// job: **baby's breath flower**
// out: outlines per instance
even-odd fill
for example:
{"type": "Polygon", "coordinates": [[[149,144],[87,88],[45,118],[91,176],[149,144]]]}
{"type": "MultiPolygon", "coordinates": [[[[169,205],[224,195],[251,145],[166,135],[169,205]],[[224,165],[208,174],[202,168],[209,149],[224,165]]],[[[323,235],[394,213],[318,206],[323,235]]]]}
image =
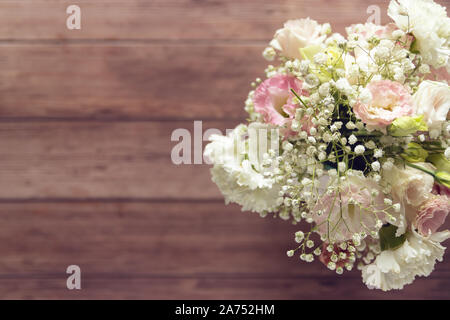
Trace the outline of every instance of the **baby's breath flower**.
{"type": "Polygon", "coordinates": [[[381,167],[380,163],[377,161],[376,161],[372,163],[371,166],[374,171],[379,171],[381,167]]]}
{"type": "Polygon", "coordinates": [[[363,145],[359,145],[357,146],[356,146],[354,150],[356,154],[360,155],[364,153],[365,151],[365,147],[363,145]]]}
{"type": "Polygon", "coordinates": [[[448,159],[450,159],[450,147],[446,148],[446,149],[444,153],[445,157],[448,159]]]}
{"type": "Polygon", "coordinates": [[[393,162],[391,161],[387,161],[383,163],[383,169],[385,170],[389,170],[393,168],[393,162]]]}
{"type": "Polygon", "coordinates": [[[381,149],[375,149],[374,152],[374,157],[377,158],[381,158],[383,155],[383,150],[381,149]]]}
{"type": "Polygon", "coordinates": [[[354,145],[358,140],[356,136],[352,134],[349,138],[348,141],[348,142],[350,145],[354,145]]]}
{"type": "Polygon", "coordinates": [[[351,121],[349,121],[348,123],[347,121],[346,127],[347,129],[352,130],[356,129],[356,125],[351,121]]]}

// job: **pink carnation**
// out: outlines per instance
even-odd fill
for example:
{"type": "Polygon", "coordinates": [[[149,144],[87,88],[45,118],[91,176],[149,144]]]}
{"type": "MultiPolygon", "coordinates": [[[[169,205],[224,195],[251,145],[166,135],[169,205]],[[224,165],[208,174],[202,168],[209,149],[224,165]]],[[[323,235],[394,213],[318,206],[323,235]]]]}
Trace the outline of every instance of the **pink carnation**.
{"type": "Polygon", "coordinates": [[[445,81],[448,83],[450,83],[450,75],[446,67],[441,67],[443,68],[437,69],[431,68],[431,72],[426,78],[427,80],[440,81],[445,81]]]}
{"type": "Polygon", "coordinates": [[[356,116],[364,122],[369,129],[379,129],[383,130],[396,119],[403,116],[409,116],[414,113],[412,96],[406,88],[399,83],[388,80],[372,81],[367,87],[373,97],[370,102],[366,104],[359,101],[357,103],[353,108],[356,116]]]}
{"type": "Polygon", "coordinates": [[[447,187],[439,184],[435,183],[433,187],[432,192],[433,194],[438,195],[446,196],[446,197],[450,198],[450,188],[447,187]]]}
{"type": "Polygon", "coordinates": [[[372,37],[376,36],[379,38],[386,38],[392,34],[392,32],[398,29],[393,23],[384,26],[371,23],[364,24],[354,24],[346,28],[347,35],[356,34],[361,36],[363,40],[368,40],[372,37]]]}
{"type": "Polygon", "coordinates": [[[409,49],[414,40],[413,36],[409,34],[406,34],[398,40],[393,38],[393,32],[400,29],[393,23],[390,23],[386,25],[379,25],[371,23],[367,23],[363,24],[354,24],[346,28],[347,35],[356,34],[360,35],[359,40],[369,41],[368,40],[373,37],[376,37],[380,39],[386,39],[397,40],[396,44],[403,48],[409,49]]]}
{"type": "Polygon", "coordinates": [[[344,241],[352,239],[353,234],[358,233],[367,228],[374,230],[378,219],[385,222],[385,216],[382,210],[385,208],[383,194],[380,190],[378,196],[372,197],[371,191],[375,190],[379,190],[379,186],[373,181],[363,177],[351,176],[345,184],[341,187],[340,192],[326,193],[320,197],[312,210],[312,216],[317,228],[317,232],[321,235],[329,236],[336,241],[344,241]]]}
{"type": "Polygon", "coordinates": [[[448,214],[450,210],[450,200],[445,196],[436,196],[424,204],[420,209],[416,217],[415,224],[420,234],[427,236],[434,233],[443,225],[448,214]]]}
{"type": "MultiPolygon", "coordinates": [[[[255,111],[263,115],[264,122],[280,126],[287,125],[290,129],[290,125],[295,116],[295,111],[299,106],[293,102],[294,95],[291,91],[291,88],[300,95],[304,95],[307,93],[303,91],[303,82],[292,76],[278,75],[264,81],[256,90],[253,99],[255,111]]],[[[309,121],[305,120],[305,128],[310,126],[309,121]]]]}

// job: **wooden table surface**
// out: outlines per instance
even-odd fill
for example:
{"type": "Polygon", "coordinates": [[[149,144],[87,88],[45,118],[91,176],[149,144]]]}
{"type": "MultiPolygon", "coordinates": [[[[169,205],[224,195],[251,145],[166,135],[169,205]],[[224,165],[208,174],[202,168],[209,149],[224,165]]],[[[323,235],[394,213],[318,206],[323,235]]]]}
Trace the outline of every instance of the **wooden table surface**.
{"type": "MultiPolygon", "coordinates": [[[[203,120],[203,128],[232,128],[245,119],[243,105],[252,80],[262,76],[265,64],[260,54],[276,30],[286,19],[310,16],[321,22],[332,22],[336,31],[343,32],[346,25],[366,21],[366,8],[373,4],[381,6],[382,22],[388,21],[385,10],[389,1],[375,0],[202,0],[0,0],[0,299],[33,298],[66,299],[285,299],[336,298],[341,299],[450,298],[450,254],[428,279],[421,278],[401,292],[384,293],[365,289],[358,271],[336,276],[319,263],[305,264],[297,258],[287,259],[285,251],[295,246],[292,235],[298,229],[289,223],[242,212],[236,205],[225,206],[222,197],[212,182],[206,165],[173,165],[169,155],[175,143],[169,140],[175,128],[193,129],[193,120],[203,120]],[[82,271],[82,290],[69,291],[66,287],[66,267],[79,264],[82,271]],[[66,7],[77,3],[82,9],[82,30],[66,29],[66,7]]],[[[450,1],[439,1],[448,7],[450,1]]]]}

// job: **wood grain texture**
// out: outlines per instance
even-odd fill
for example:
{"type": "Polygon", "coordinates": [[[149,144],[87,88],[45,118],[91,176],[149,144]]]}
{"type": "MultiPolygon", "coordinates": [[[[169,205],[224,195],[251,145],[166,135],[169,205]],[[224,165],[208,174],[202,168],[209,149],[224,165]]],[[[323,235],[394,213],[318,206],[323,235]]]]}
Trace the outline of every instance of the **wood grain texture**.
{"type": "Polygon", "coordinates": [[[351,1],[341,0],[285,0],[281,1],[259,0],[248,0],[244,1],[234,0],[220,1],[208,0],[204,1],[186,0],[129,0],[125,1],[109,0],[81,0],[75,1],[82,9],[82,29],[75,32],[66,29],[66,7],[75,3],[69,0],[25,0],[19,1],[1,0],[0,20],[4,26],[0,31],[0,39],[110,39],[190,40],[194,39],[229,40],[269,40],[274,33],[286,20],[309,16],[323,23],[333,21],[333,26],[336,31],[343,32],[345,27],[352,23],[360,23],[370,17],[366,12],[369,5],[377,5],[381,8],[382,22],[387,22],[386,8],[388,2],[383,0],[355,0],[351,1]]]}
{"type": "MultiPolygon", "coordinates": [[[[267,0],[77,0],[82,9],[82,30],[67,31],[65,10],[72,0],[0,0],[0,299],[343,299],[450,299],[450,259],[438,264],[434,273],[428,279],[419,279],[403,291],[386,293],[365,289],[357,270],[337,277],[318,262],[309,265],[286,257],[285,251],[295,246],[292,234],[299,228],[281,220],[263,219],[254,214],[242,213],[236,205],[225,206],[221,195],[211,181],[207,165],[173,165],[170,158],[171,149],[176,143],[169,140],[174,129],[185,128],[192,132],[193,120],[203,120],[204,128],[230,129],[245,119],[244,102],[252,80],[262,76],[265,65],[261,52],[286,19],[310,16],[320,22],[331,22],[335,31],[343,32],[346,25],[366,21],[368,5],[380,5],[382,22],[386,22],[387,0],[284,0],[275,2],[267,0]],[[66,267],[76,263],[82,267],[82,291],[75,292],[66,289],[66,267]]],[[[450,1],[438,1],[448,7],[450,1]]]]}
{"type": "MultiPolygon", "coordinates": [[[[173,165],[171,158],[171,150],[179,141],[171,142],[171,135],[175,129],[184,128],[193,133],[193,121],[141,122],[38,122],[2,123],[0,127],[0,150],[9,150],[0,157],[0,199],[53,199],[57,198],[68,199],[124,198],[137,199],[222,199],[218,189],[212,184],[208,165],[173,165]]],[[[203,129],[214,128],[219,129],[224,133],[226,129],[232,129],[240,122],[236,121],[220,122],[208,121],[203,123],[203,129]]],[[[191,160],[194,155],[194,141],[191,150],[191,160]]],[[[202,147],[197,151],[202,155],[202,147]]]]}
{"type": "Polygon", "coordinates": [[[265,62],[261,56],[263,46],[253,45],[231,46],[227,45],[211,46],[207,44],[198,46],[186,45],[88,45],[16,45],[0,46],[0,62],[2,69],[0,76],[0,118],[55,118],[136,119],[141,121],[147,119],[193,119],[200,120],[206,118],[222,119],[226,118],[245,119],[244,104],[252,81],[263,74],[265,62]]]}
{"type": "Polygon", "coordinates": [[[26,204],[20,203],[0,203],[3,230],[0,236],[0,251],[2,255],[0,262],[0,298],[109,298],[186,299],[193,298],[264,299],[361,298],[450,298],[449,285],[449,260],[438,264],[432,276],[426,279],[419,279],[403,291],[385,294],[365,288],[357,271],[336,277],[317,261],[311,264],[300,262],[298,258],[288,258],[284,252],[295,245],[292,234],[299,228],[281,220],[262,219],[253,214],[243,213],[234,205],[226,207],[221,203],[192,203],[80,202],[76,204],[35,202],[26,204]],[[65,268],[72,264],[78,264],[82,270],[82,290],[78,294],[65,289],[65,268]]]}
{"type": "Polygon", "coordinates": [[[407,299],[422,300],[448,300],[449,279],[437,279],[429,278],[416,280],[416,285],[420,287],[416,290],[407,289],[400,291],[386,293],[379,291],[374,291],[360,287],[360,280],[349,281],[345,276],[341,277],[327,276],[320,278],[309,278],[305,277],[288,279],[269,278],[265,279],[239,278],[230,279],[218,278],[135,278],[131,277],[117,278],[89,278],[84,281],[80,291],[70,291],[65,288],[65,282],[63,273],[60,278],[26,279],[12,279],[0,280],[2,295],[3,299],[113,299],[121,299],[194,300],[198,299],[209,300],[308,300],[316,299],[323,300],[333,299],[340,300],[403,300],[407,299]]]}

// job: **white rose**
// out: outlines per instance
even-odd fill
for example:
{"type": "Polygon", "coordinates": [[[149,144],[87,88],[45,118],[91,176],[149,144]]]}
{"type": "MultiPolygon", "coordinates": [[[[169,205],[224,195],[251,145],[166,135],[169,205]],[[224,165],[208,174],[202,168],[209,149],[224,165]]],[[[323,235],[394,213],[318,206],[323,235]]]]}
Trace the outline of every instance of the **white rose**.
{"type": "Polygon", "coordinates": [[[285,23],[283,28],[277,31],[271,43],[272,47],[281,52],[282,55],[289,58],[301,60],[302,59],[299,49],[313,45],[319,45],[323,43],[326,38],[326,35],[322,34],[322,26],[314,20],[308,18],[306,19],[290,20],[285,23]]]}
{"type": "MultiPolygon", "coordinates": [[[[428,125],[430,133],[433,131],[439,134],[441,130],[442,123],[446,121],[450,106],[450,87],[446,84],[440,82],[428,81],[423,81],[420,85],[418,91],[413,95],[414,103],[415,113],[419,115],[424,115],[424,118],[428,125]]],[[[437,138],[436,136],[431,138],[437,138]]]]}
{"type": "MultiPolygon", "coordinates": [[[[434,178],[430,175],[417,169],[409,167],[401,168],[394,166],[389,170],[385,170],[384,175],[384,179],[392,186],[392,193],[394,200],[414,207],[418,207],[430,197],[434,182],[434,178]]],[[[434,168],[431,164],[425,163],[417,163],[417,165],[429,170],[434,170],[434,168]]]]}
{"type": "Polygon", "coordinates": [[[447,17],[446,8],[438,4],[431,0],[392,0],[389,6],[388,14],[395,22],[400,29],[406,32],[412,32],[416,40],[416,47],[423,57],[425,62],[437,68],[447,65],[450,53],[450,49],[448,46],[448,38],[450,35],[450,19],[447,17]]]}

